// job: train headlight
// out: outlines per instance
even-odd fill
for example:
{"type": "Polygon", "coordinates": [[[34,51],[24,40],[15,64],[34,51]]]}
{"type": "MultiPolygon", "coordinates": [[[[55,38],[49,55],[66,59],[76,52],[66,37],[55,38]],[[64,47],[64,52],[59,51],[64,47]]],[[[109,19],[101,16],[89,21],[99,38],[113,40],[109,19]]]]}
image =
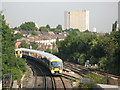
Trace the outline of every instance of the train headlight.
{"type": "Polygon", "coordinates": [[[52,74],[54,74],[54,71],[51,71],[52,74]]]}
{"type": "Polygon", "coordinates": [[[59,71],[59,73],[62,73],[62,71],[59,71]]]}

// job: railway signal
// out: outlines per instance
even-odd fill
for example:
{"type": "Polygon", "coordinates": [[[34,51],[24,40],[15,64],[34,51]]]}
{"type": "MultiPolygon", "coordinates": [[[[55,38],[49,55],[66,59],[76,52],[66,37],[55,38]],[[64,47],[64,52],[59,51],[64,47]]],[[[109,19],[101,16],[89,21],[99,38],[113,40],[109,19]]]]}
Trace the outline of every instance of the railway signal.
{"type": "Polygon", "coordinates": [[[5,82],[3,82],[6,87],[9,87],[11,84],[12,78],[10,74],[5,74],[3,78],[4,80],[3,81],[5,82]]]}

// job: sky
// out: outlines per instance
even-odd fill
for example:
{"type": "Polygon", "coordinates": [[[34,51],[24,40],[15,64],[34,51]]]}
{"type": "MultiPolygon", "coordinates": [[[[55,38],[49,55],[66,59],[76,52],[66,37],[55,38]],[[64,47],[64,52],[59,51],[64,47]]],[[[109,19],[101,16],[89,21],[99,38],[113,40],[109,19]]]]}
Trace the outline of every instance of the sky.
{"type": "Polygon", "coordinates": [[[46,26],[48,23],[51,27],[55,28],[58,24],[61,24],[64,29],[64,12],[67,11],[76,11],[89,10],[90,14],[90,30],[92,30],[94,26],[95,28],[96,26],[97,32],[109,32],[111,31],[111,27],[112,23],[114,23],[117,19],[118,21],[118,2],[83,2],[7,2],[7,0],[2,2],[2,10],[4,10],[4,14],[5,14],[7,20],[8,20],[10,27],[14,27],[18,26],[23,23],[28,21],[32,21],[36,23],[39,27],[44,26],[46,26]]]}

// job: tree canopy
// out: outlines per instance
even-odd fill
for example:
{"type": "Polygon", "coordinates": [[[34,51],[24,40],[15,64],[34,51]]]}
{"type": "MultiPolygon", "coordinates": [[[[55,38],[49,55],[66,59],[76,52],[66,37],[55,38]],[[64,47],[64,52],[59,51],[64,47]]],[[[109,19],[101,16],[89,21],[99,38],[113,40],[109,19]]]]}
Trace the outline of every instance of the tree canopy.
{"type": "Polygon", "coordinates": [[[48,28],[44,27],[40,27],[39,30],[44,32],[48,32],[50,30],[48,28]]]}
{"type": "Polygon", "coordinates": [[[20,27],[21,30],[26,30],[30,31],[30,30],[34,31],[38,30],[38,29],[35,24],[34,22],[26,22],[20,25],[20,27]]]}
{"type": "Polygon", "coordinates": [[[49,26],[47,23],[46,28],[50,29],[50,24],[49,26]]]}
{"type": "Polygon", "coordinates": [[[61,30],[62,30],[62,25],[58,24],[58,27],[57,25],[56,29],[61,30]]]}
{"type": "Polygon", "coordinates": [[[20,58],[16,58],[14,54],[15,44],[14,42],[15,38],[13,34],[12,35],[12,30],[10,29],[8,25],[6,25],[4,18],[4,16],[0,15],[1,19],[0,18],[0,22],[2,22],[2,27],[0,27],[2,30],[1,34],[2,38],[2,71],[3,75],[6,74],[11,74],[12,76],[12,80],[19,80],[19,82],[21,78],[23,73],[24,73],[26,69],[25,66],[26,61],[25,60],[20,58]]]}
{"type": "Polygon", "coordinates": [[[120,72],[120,60],[119,62],[120,54],[120,30],[118,31],[111,32],[111,34],[109,35],[107,34],[103,36],[98,36],[94,33],[90,32],[86,32],[72,31],[69,32],[69,36],[63,41],[61,41],[57,42],[58,49],[59,51],[57,55],[64,60],[68,60],[72,62],[78,63],[82,65],[84,65],[86,61],[86,60],[90,60],[91,65],[98,64],[101,71],[107,72],[115,74],[119,74],[120,72]],[[78,58],[79,60],[81,62],[78,62],[78,58]]]}

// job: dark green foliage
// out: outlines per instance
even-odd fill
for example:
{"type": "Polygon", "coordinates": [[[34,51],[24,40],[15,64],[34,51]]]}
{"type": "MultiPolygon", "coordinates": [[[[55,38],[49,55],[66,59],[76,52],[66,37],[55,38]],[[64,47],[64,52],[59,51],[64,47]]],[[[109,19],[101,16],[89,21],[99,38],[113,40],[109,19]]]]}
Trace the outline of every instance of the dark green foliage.
{"type": "Polygon", "coordinates": [[[50,30],[48,28],[44,27],[40,27],[40,29],[39,30],[44,32],[48,32],[50,30]]]}
{"type": "Polygon", "coordinates": [[[32,32],[31,35],[38,35],[38,33],[36,32],[32,32]]]}
{"type": "Polygon", "coordinates": [[[94,33],[90,32],[85,32],[73,31],[69,31],[69,36],[63,41],[57,41],[57,44],[59,52],[60,53],[56,54],[64,60],[68,60],[72,62],[80,63],[80,64],[84,65],[86,61],[86,60],[90,60],[90,62],[92,65],[97,64],[99,65],[100,69],[101,70],[105,72],[117,74],[120,74],[120,42],[120,30],[118,31],[111,32],[111,35],[107,34],[104,36],[98,36],[94,33]],[[79,62],[78,61],[79,58],[79,62]]]}
{"type": "Polygon", "coordinates": [[[14,39],[16,40],[22,38],[24,36],[20,33],[18,33],[14,35],[14,39]]]}
{"type": "Polygon", "coordinates": [[[47,23],[46,28],[50,29],[50,24],[49,26],[47,23]]]}
{"type": "Polygon", "coordinates": [[[61,30],[62,30],[62,25],[59,24],[56,28],[56,29],[61,30]]]}
{"type": "Polygon", "coordinates": [[[48,48],[44,51],[50,53],[51,53],[51,49],[48,48]]]}
{"type": "Polygon", "coordinates": [[[112,31],[116,31],[117,29],[117,22],[116,20],[114,24],[112,24],[112,31]]]}
{"type": "Polygon", "coordinates": [[[29,44],[25,41],[23,40],[19,46],[19,48],[28,48],[29,49],[31,45],[33,50],[34,48],[35,50],[38,49],[38,44],[35,42],[30,42],[30,44],[29,44]]]}
{"type": "Polygon", "coordinates": [[[29,48],[30,47],[28,43],[25,43],[27,42],[23,40],[19,46],[19,48],[29,48]]]}
{"type": "Polygon", "coordinates": [[[36,50],[38,48],[38,44],[35,42],[30,42],[30,45],[33,47],[31,48],[36,50]]]}
{"type": "Polygon", "coordinates": [[[107,78],[103,76],[92,73],[87,75],[83,78],[90,79],[92,82],[93,83],[106,84],[107,82],[107,78]]]}
{"type": "Polygon", "coordinates": [[[34,22],[26,22],[20,25],[20,27],[21,30],[26,30],[30,31],[31,30],[35,31],[38,30],[38,29],[35,24],[34,22]]]}
{"type": "Polygon", "coordinates": [[[0,14],[0,18],[2,16],[2,19],[0,19],[0,22],[2,22],[2,28],[1,26],[2,32],[2,71],[3,75],[6,74],[10,74],[12,75],[12,79],[15,80],[20,80],[22,75],[25,71],[26,70],[25,66],[25,62],[26,63],[24,59],[16,58],[14,54],[15,45],[14,40],[16,40],[16,39],[12,33],[11,34],[12,30],[5,24],[4,16],[1,15],[0,14]]]}

